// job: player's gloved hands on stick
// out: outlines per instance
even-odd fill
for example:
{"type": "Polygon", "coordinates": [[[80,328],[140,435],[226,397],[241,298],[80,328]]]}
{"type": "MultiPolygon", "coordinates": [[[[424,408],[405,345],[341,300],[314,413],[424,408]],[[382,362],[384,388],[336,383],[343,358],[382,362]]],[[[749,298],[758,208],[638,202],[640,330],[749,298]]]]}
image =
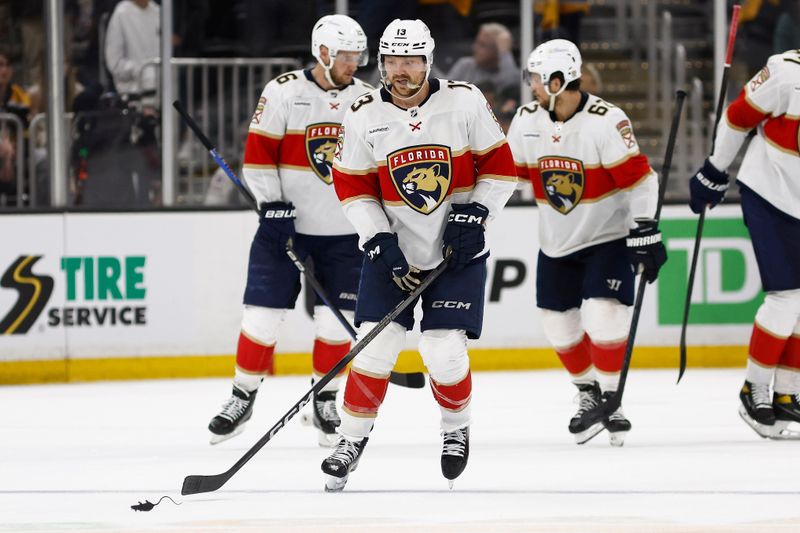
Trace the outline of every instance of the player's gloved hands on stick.
{"type": "Polygon", "coordinates": [[[409,265],[398,243],[398,238],[396,234],[387,232],[381,232],[373,236],[364,246],[364,250],[371,262],[383,266],[392,276],[394,282],[404,291],[412,291],[422,282],[418,277],[419,269],[409,265]]]}
{"type": "Polygon", "coordinates": [[[284,255],[288,241],[295,235],[295,228],[294,224],[295,214],[295,208],[292,203],[276,201],[274,202],[262,203],[260,207],[260,219],[259,234],[277,254],[284,255]]]}
{"type": "Polygon", "coordinates": [[[712,208],[722,202],[726,191],[729,187],[729,175],[725,172],[718,169],[706,158],[702,168],[690,179],[690,199],[689,204],[690,208],[694,213],[699,214],[705,209],[706,205],[712,208]]]}
{"type": "Polygon", "coordinates": [[[443,236],[442,253],[445,257],[448,249],[452,249],[452,254],[450,258],[450,268],[459,269],[464,267],[478,254],[485,248],[485,223],[489,214],[488,208],[479,203],[473,202],[468,204],[453,204],[443,236]]]}
{"type": "Polygon", "coordinates": [[[631,230],[626,241],[629,259],[638,273],[641,269],[643,278],[649,283],[655,281],[661,267],[667,260],[666,250],[663,244],[661,233],[658,229],[656,220],[637,220],[638,227],[631,230]]]}

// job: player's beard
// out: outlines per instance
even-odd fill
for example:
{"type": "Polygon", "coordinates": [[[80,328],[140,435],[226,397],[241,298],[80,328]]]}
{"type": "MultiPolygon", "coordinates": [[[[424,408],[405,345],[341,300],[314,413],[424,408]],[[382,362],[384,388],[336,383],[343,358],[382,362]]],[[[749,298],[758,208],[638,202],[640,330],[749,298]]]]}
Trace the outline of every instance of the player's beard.
{"type": "Polygon", "coordinates": [[[424,73],[418,83],[413,80],[410,76],[398,76],[390,80],[390,85],[397,96],[404,98],[408,98],[412,97],[421,90],[425,83],[424,73]],[[406,81],[405,85],[398,85],[396,81],[402,80],[406,81]],[[407,94],[403,94],[400,89],[407,92],[407,94]]]}
{"type": "Polygon", "coordinates": [[[347,85],[351,83],[354,74],[346,74],[340,75],[336,74],[332,69],[330,73],[331,80],[335,83],[333,84],[338,87],[347,85]]]}

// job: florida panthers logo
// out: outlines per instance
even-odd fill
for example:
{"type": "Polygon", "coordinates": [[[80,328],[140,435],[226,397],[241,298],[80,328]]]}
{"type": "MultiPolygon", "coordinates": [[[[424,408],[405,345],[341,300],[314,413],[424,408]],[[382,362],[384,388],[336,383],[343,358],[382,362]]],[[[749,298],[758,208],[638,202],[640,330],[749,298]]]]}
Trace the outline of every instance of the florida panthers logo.
{"type": "Polygon", "coordinates": [[[340,125],[335,123],[318,123],[310,125],[306,128],[305,139],[306,150],[309,163],[314,172],[321,180],[327,184],[332,184],[332,173],[333,159],[336,152],[337,143],[340,125]]]}
{"type": "Polygon", "coordinates": [[[442,202],[447,197],[452,179],[452,169],[450,148],[442,145],[425,145],[406,148],[393,152],[387,156],[388,171],[395,189],[406,204],[417,211],[426,215],[432,213],[442,202]]]}
{"type": "Polygon", "coordinates": [[[585,183],[583,166],[581,161],[573,159],[558,157],[546,157],[539,160],[539,170],[547,199],[550,205],[562,214],[567,214],[579,203],[582,197],[585,183]]]}

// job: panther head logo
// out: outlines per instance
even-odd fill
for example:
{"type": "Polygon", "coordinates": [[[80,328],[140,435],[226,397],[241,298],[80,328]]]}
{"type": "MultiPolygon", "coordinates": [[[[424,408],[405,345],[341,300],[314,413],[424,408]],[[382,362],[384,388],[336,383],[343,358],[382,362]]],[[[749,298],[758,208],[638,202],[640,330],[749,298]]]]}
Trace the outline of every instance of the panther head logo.
{"type": "Polygon", "coordinates": [[[334,157],[336,153],[338,134],[339,136],[339,125],[334,123],[320,123],[309,125],[306,130],[306,150],[309,163],[311,168],[314,172],[325,184],[332,184],[332,169],[334,157]]]}
{"type": "Polygon", "coordinates": [[[389,175],[396,191],[404,203],[416,211],[425,215],[429,215],[437,209],[447,197],[453,180],[452,171],[452,156],[449,146],[429,144],[406,147],[391,153],[386,157],[389,175]]]}
{"type": "Polygon", "coordinates": [[[563,205],[564,212],[571,210],[574,205],[579,198],[581,190],[581,186],[575,183],[575,177],[574,173],[565,174],[557,173],[553,173],[547,178],[546,187],[549,196],[559,199],[563,205]]]}
{"type": "Polygon", "coordinates": [[[424,211],[429,212],[437,206],[441,198],[444,190],[445,192],[449,184],[448,178],[441,175],[441,167],[438,163],[428,167],[413,167],[403,180],[402,187],[405,193],[410,196],[419,195],[425,203],[424,211]]]}
{"type": "Polygon", "coordinates": [[[562,214],[566,215],[579,204],[583,196],[585,185],[585,172],[582,161],[559,156],[547,156],[539,159],[538,164],[544,196],[546,197],[548,204],[562,214]]]}
{"type": "Polygon", "coordinates": [[[333,163],[333,159],[336,149],[336,142],[332,141],[327,141],[317,147],[313,156],[314,161],[319,165],[326,165],[330,171],[333,163]]]}

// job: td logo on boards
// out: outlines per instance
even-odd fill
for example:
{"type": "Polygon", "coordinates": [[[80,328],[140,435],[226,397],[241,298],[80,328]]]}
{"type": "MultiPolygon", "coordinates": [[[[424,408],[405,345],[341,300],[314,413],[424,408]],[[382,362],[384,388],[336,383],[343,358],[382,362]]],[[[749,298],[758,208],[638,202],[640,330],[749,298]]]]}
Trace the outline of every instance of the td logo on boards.
{"type": "MultiPolygon", "coordinates": [[[[735,218],[720,219],[706,219],[699,253],[692,297],[692,304],[689,320],[689,324],[752,324],[756,311],[764,299],[755,255],[746,228],[741,219],[735,218]]],[[[696,220],[679,219],[660,221],[669,259],[660,272],[658,280],[658,323],[664,325],[681,325],[688,277],[696,231],[696,220]]]]}

